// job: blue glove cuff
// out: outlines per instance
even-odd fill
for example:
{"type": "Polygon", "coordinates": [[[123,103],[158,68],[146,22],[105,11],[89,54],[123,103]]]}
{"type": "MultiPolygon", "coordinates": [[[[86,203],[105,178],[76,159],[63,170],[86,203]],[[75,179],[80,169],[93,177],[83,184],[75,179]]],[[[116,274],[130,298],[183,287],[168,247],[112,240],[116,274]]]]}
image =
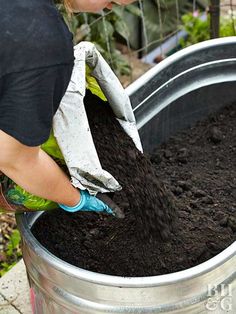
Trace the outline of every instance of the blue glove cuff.
{"type": "Polygon", "coordinates": [[[81,190],[80,191],[80,202],[76,205],[72,207],[67,206],[62,204],[58,204],[62,209],[68,212],[69,212],[73,213],[78,211],[82,208],[83,208],[84,205],[86,200],[85,195],[85,191],[81,190]]]}

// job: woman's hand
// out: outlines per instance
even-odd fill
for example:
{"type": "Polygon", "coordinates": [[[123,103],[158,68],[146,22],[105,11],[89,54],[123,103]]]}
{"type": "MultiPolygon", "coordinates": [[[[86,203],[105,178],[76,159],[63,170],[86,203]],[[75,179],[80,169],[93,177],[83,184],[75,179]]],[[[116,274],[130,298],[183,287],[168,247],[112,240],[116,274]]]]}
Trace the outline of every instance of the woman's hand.
{"type": "Polygon", "coordinates": [[[74,11],[83,12],[98,12],[105,8],[111,9],[113,4],[126,5],[130,4],[136,1],[137,0],[117,0],[113,1],[105,0],[72,0],[71,2],[72,8],[74,11]]]}
{"type": "Polygon", "coordinates": [[[105,212],[109,214],[115,215],[110,207],[101,200],[100,200],[94,196],[92,196],[88,193],[87,189],[86,191],[80,190],[80,203],[73,207],[69,207],[65,205],[61,204],[58,204],[61,208],[68,212],[73,212],[84,211],[103,212],[105,212]]]}

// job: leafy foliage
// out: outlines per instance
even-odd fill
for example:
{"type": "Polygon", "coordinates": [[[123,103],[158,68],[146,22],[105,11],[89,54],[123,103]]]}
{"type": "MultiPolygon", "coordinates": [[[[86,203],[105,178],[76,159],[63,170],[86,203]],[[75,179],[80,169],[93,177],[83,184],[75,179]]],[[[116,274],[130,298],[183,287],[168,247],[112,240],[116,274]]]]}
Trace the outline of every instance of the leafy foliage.
{"type": "Polygon", "coordinates": [[[106,11],[99,13],[84,13],[68,15],[64,8],[61,4],[57,4],[64,18],[74,36],[74,43],[76,44],[82,40],[89,41],[95,44],[97,48],[108,62],[116,73],[126,75],[130,74],[130,67],[127,61],[116,47],[116,37],[119,36],[125,41],[129,41],[130,33],[129,28],[123,17],[125,12],[127,12],[140,17],[140,10],[135,4],[131,4],[125,7],[115,6],[112,11],[106,11]]]}
{"type": "Polygon", "coordinates": [[[149,46],[148,51],[150,51],[156,47],[160,43],[168,36],[172,33],[176,31],[180,28],[181,20],[181,16],[187,12],[192,11],[192,5],[191,1],[187,0],[155,0],[153,1],[143,1],[144,12],[146,31],[147,29],[147,35],[148,43],[154,42],[154,44],[149,46]]]}
{"type": "Polygon", "coordinates": [[[1,252],[0,267],[0,276],[2,276],[14,266],[18,261],[22,255],[21,251],[20,246],[21,239],[19,231],[16,228],[12,233],[9,239],[6,250],[5,252],[1,252]]]}
{"type": "MultiPolygon", "coordinates": [[[[190,13],[186,14],[182,17],[183,27],[184,30],[188,33],[188,37],[187,40],[182,39],[181,38],[180,43],[183,48],[199,42],[204,41],[210,39],[210,16],[208,16],[206,20],[203,20],[200,15],[199,12],[193,12],[195,13],[190,13]]],[[[235,36],[236,31],[235,27],[236,23],[236,18],[234,21],[230,18],[221,18],[220,25],[220,37],[235,36]]]]}
{"type": "Polygon", "coordinates": [[[232,19],[233,18],[223,18],[221,21],[220,35],[221,37],[236,36],[236,18],[232,19]]]}
{"type": "Polygon", "coordinates": [[[186,47],[199,42],[210,39],[210,25],[209,18],[206,20],[201,19],[199,15],[197,15],[197,16],[192,13],[188,13],[183,16],[182,19],[183,24],[183,28],[188,34],[187,40],[182,39],[181,38],[180,43],[182,47],[186,47]]]}

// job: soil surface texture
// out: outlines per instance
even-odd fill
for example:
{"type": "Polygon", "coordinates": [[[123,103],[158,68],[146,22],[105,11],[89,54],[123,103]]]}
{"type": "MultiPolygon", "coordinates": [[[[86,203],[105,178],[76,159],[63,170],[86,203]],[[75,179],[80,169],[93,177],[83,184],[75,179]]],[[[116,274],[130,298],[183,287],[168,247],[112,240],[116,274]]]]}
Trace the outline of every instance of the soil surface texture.
{"type": "Polygon", "coordinates": [[[102,165],[116,177],[124,187],[122,191],[115,194],[113,199],[125,210],[126,218],[118,219],[104,214],[86,213],[79,213],[71,214],[58,210],[43,214],[33,227],[33,232],[37,239],[51,252],[58,257],[72,264],[85,269],[102,273],[121,276],[149,276],[170,273],[189,268],[205,261],[218,254],[236,240],[236,105],[231,105],[192,128],[181,132],[167,142],[156,148],[155,152],[149,157],[155,167],[156,176],[154,181],[152,171],[146,173],[137,166],[137,161],[151,169],[148,157],[142,157],[126,138],[119,132],[116,137],[112,138],[113,130],[119,129],[110,124],[110,111],[108,106],[90,103],[93,97],[89,94],[86,101],[91,128],[102,165]],[[140,195],[137,195],[136,190],[142,188],[148,193],[148,189],[158,188],[158,193],[167,189],[158,183],[163,181],[169,192],[175,194],[175,208],[177,208],[177,218],[167,240],[163,241],[155,234],[164,221],[164,226],[169,234],[165,223],[170,218],[175,216],[175,210],[172,205],[171,198],[164,198],[168,201],[164,204],[147,193],[144,207],[139,207],[140,195]],[[158,224],[154,218],[153,224],[149,213],[151,202],[158,203],[158,208],[164,207],[164,211],[157,210],[160,217],[162,212],[165,218],[161,217],[158,224]],[[143,235],[147,229],[143,223],[150,220],[152,239],[143,235]],[[99,135],[105,128],[108,130],[104,142],[99,135]],[[126,173],[123,172],[124,163],[123,150],[127,152],[125,164],[126,173]],[[165,207],[169,201],[171,210],[167,211],[165,207]]]}

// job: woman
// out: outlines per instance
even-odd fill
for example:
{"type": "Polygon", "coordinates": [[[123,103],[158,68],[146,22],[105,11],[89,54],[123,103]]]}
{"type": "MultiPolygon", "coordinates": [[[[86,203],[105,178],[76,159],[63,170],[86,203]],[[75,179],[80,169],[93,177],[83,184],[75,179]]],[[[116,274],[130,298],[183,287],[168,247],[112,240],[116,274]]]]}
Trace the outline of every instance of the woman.
{"type": "MultiPolygon", "coordinates": [[[[85,209],[90,210],[111,212],[108,206],[85,191],[80,191],[72,186],[69,179],[49,155],[39,148],[48,139],[52,124],[52,120],[69,83],[74,63],[72,36],[62,18],[51,0],[20,0],[10,1],[0,0],[0,131],[0,145],[1,149],[0,160],[0,170],[7,176],[30,193],[58,203],[65,210],[72,212],[85,209]]],[[[70,10],[78,12],[96,12],[106,8],[112,9],[112,1],[102,0],[65,0],[66,7],[70,10]]],[[[121,5],[126,5],[136,0],[120,0],[115,2],[121,5]]]]}

